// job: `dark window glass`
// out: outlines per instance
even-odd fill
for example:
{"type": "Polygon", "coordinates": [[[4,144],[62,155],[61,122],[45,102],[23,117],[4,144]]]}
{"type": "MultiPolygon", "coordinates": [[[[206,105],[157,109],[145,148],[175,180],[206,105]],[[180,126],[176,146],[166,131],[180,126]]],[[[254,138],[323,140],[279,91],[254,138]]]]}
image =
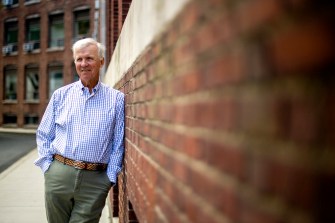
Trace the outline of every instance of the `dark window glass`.
{"type": "Polygon", "coordinates": [[[49,28],[50,34],[49,43],[49,47],[59,47],[64,46],[64,23],[63,14],[56,14],[58,15],[53,15],[49,17],[50,25],[50,30],[49,28]]]}
{"type": "Polygon", "coordinates": [[[5,67],[5,76],[4,74],[5,79],[4,84],[5,84],[4,89],[5,90],[4,95],[4,99],[7,100],[16,100],[17,98],[17,69],[12,69],[8,68],[7,70],[5,67]]]}
{"type": "Polygon", "coordinates": [[[27,66],[26,69],[25,89],[25,99],[28,100],[38,100],[39,98],[39,82],[38,67],[34,66],[27,66]]]}
{"type": "Polygon", "coordinates": [[[63,67],[61,66],[49,66],[49,98],[50,98],[55,90],[63,86],[63,67]]]}
{"type": "Polygon", "coordinates": [[[18,25],[17,21],[13,22],[6,22],[5,25],[5,30],[4,35],[5,45],[10,44],[16,44],[18,41],[18,25]]]}
{"type": "Polygon", "coordinates": [[[89,15],[89,11],[88,9],[86,10],[78,11],[74,12],[74,19],[75,17],[74,24],[74,37],[77,39],[87,36],[89,33],[90,24],[89,15]]]}

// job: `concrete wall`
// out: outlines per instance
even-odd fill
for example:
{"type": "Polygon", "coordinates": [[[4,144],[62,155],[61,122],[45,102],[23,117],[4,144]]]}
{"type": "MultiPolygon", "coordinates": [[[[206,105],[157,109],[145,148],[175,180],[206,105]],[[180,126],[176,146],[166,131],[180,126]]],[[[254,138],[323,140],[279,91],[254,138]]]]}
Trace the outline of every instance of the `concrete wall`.
{"type": "Polygon", "coordinates": [[[174,18],[174,17],[189,0],[177,0],[165,1],[148,0],[144,1],[133,1],[130,8],[121,33],[116,46],[106,73],[104,81],[112,86],[122,77],[132,65],[138,57],[153,40],[158,35],[163,31],[170,20],[174,18]]]}
{"type": "MultiPolygon", "coordinates": [[[[238,1],[194,0],[183,2],[174,10],[168,1],[159,1],[161,5],[155,5],[158,1],[138,1],[133,3],[108,70],[106,82],[126,93],[126,143],[125,167],[118,179],[120,222],[200,222],[217,222],[266,223],[299,222],[303,223],[334,222],[335,179],[334,152],[335,137],[334,76],[334,4],[326,1],[242,0],[238,1]],[[152,20],[159,25],[153,25],[153,30],[149,31],[152,20]]],[[[181,1],[172,1],[177,4],[181,1]]]]}

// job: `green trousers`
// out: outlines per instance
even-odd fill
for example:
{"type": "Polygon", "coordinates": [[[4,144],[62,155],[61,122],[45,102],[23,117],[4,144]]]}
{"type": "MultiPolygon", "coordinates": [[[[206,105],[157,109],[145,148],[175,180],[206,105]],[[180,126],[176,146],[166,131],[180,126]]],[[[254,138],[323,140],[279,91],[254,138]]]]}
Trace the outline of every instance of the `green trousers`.
{"type": "Polygon", "coordinates": [[[49,169],[44,173],[45,185],[45,201],[47,218],[49,223],[98,223],[101,216],[102,209],[104,208],[107,195],[112,185],[108,178],[106,171],[99,171],[79,170],[54,160],[49,169]]]}

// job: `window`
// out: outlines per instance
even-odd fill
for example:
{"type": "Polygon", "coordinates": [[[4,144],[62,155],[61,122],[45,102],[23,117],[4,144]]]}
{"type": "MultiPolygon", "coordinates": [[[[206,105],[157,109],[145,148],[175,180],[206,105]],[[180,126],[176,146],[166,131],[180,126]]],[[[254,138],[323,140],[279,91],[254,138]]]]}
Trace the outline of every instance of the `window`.
{"type": "Polygon", "coordinates": [[[74,14],[74,38],[77,39],[83,38],[89,34],[90,23],[89,16],[89,9],[85,9],[87,10],[75,11],[74,14]]]}
{"type": "Polygon", "coordinates": [[[34,125],[38,124],[38,115],[33,113],[28,113],[24,115],[24,124],[27,125],[34,125]]]}
{"type": "Polygon", "coordinates": [[[13,113],[5,113],[3,116],[3,124],[16,124],[17,122],[17,115],[13,113]]]}
{"type": "Polygon", "coordinates": [[[55,90],[63,86],[63,68],[61,64],[56,63],[54,64],[49,65],[49,97],[50,99],[52,95],[55,90]]]}
{"type": "Polygon", "coordinates": [[[26,66],[25,75],[25,100],[29,100],[30,101],[39,99],[39,83],[38,66],[35,64],[31,64],[26,66]]]}
{"type": "Polygon", "coordinates": [[[5,25],[5,44],[17,43],[18,41],[18,22],[16,21],[12,22],[6,22],[5,25]]]}
{"type": "Polygon", "coordinates": [[[10,8],[18,5],[18,1],[20,0],[3,0],[2,3],[5,7],[10,8]]]}
{"type": "Polygon", "coordinates": [[[5,86],[4,87],[4,99],[7,100],[16,100],[17,98],[17,71],[16,67],[10,65],[5,67],[4,74],[5,81],[4,82],[5,86]]]}
{"type": "Polygon", "coordinates": [[[49,47],[60,47],[64,46],[64,25],[63,14],[59,14],[55,15],[50,15],[49,20],[50,21],[49,28],[50,26],[49,33],[49,47]]]}
{"type": "Polygon", "coordinates": [[[39,49],[40,47],[40,18],[36,18],[37,16],[33,16],[31,17],[35,17],[35,18],[27,19],[26,22],[26,43],[30,44],[30,46],[27,45],[26,47],[26,51],[30,50],[39,49]]]}
{"type": "Polygon", "coordinates": [[[18,23],[16,18],[14,22],[13,20],[5,22],[4,33],[4,44],[6,48],[6,53],[9,53],[17,51],[18,35],[18,23]]]}

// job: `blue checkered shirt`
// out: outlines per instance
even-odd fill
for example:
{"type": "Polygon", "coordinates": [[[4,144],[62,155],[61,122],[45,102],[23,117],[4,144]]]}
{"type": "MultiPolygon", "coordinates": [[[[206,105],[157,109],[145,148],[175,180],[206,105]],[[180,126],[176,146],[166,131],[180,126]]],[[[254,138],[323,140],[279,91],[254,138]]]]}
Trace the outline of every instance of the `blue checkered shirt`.
{"type": "Polygon", "coordinates": [[[117,175],[121,170],[124,151],[124,93],[111,88],[100,82],[95,87],[90,95],[88,88],[84,87],[80,80],[60,88],[53,93],[36,133],[39,158],[34,163],[41,168],[43,172],[47,171],[53,159],[53,154],[59,154],[70,159],[96,163],[107,163],[107,174],[111,182],[116,182],[117,175]]]}

